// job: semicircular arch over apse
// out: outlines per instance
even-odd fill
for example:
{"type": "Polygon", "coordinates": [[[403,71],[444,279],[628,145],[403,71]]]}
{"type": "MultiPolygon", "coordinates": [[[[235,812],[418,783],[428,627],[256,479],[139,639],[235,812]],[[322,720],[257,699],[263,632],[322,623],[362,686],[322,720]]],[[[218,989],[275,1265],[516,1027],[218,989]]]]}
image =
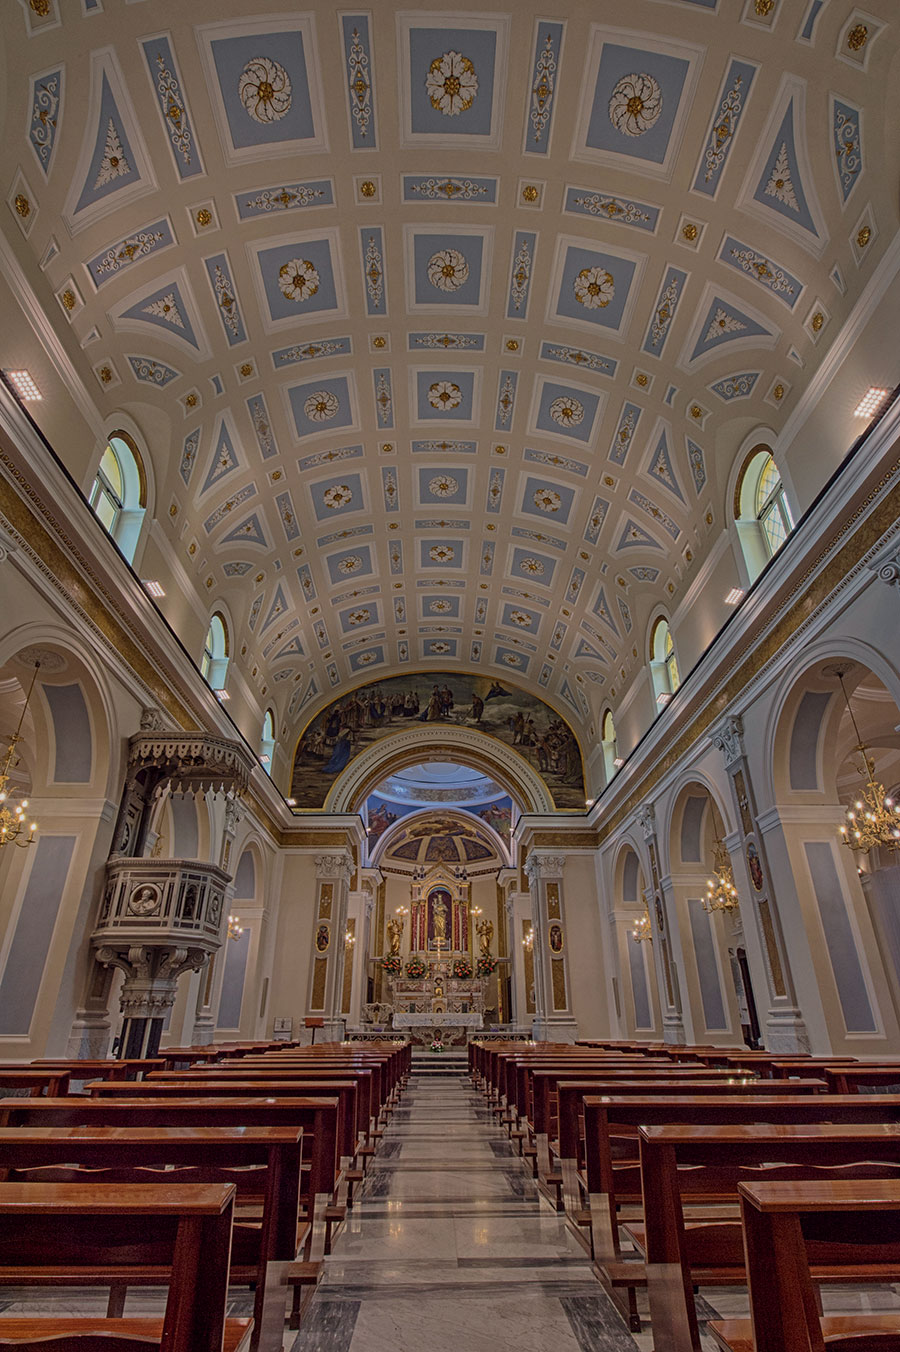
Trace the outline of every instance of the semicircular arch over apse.
{"type": "Polygon", "coordinates": [[[518,687],[466,673],[428,672],[389,678],[358,689],[333,702],[306,726],[295,751],[291,795],[298,809],[358,810],[365,798],[388,775],[427,759],[450,760],[477,768],[511,793],[530,812],[585,809],[583,763],[577,737],[564,719],[546,703],[518,687]]]}
{"type": "Polygon", "coordinates": [[[633,0],[626,17],[608,0],[555,15],[504,0],[486,13],[469,9],[341,11],[317,4],[272,18],[196,0],[187,26],[180,0],[156,0],[150,37],[143,6],[117,6],[101,20],[51,0],[48,16],[14,5],[3,46],[10,129],[0,151],[10,209],[4,222],[36,309],[43,310],[108,427],[118,411],[147,428],[160,530],[204,602],[218,596],[234,618],[233,662],[291,735],[354,681],[455,664],[518,684],[561,709],[583,737],[639,674],[645,659],[638,637],[661,605],[674,611],[725,526],[721,510],[733,456],[754,425],[783,430],[896,236],[898,158],[891,73],[898,36],[891,0],[872,0],[858,23],[850,0],[757,13],[727,0],[633,0]]]}

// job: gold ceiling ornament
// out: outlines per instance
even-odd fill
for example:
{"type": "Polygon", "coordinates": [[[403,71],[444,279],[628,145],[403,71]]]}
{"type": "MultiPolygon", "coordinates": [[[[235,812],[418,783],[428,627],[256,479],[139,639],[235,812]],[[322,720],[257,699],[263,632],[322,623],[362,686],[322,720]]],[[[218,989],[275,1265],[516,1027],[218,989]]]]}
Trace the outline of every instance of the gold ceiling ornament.
{"type": "Polygon", "coordinates": [[[208,226],[212,220],[212,213],[208,208],[202,207],[196,211],[195,217],[197,224],[202,228],[208,226]]]}
{"type": "Polygon", "coordinates": [[[21,733],[40,665],[39,661],[34,663],[34,670],[16,730],[10,739],[0,773],[0,849],[10,843],[25,848],[34,842],[37,823],[33,821],[26,826],[28,802],[27,797],[16,801],[14,795],[15,791],[10,789],[11,772],[19,762],[16,748],[21,739],[21,733]]]}
{"type": "Polygon", "coordinates": [[[739,898],[735,883],[729,854],[723,840],[717,835],[714,846],[715,854],[714,875],[707,883],[707,894],[701,904],[710,915],[718,911],[729,913],[739,909],[739,898]]]}
{"type": "Polygon", "coordinates": [[[864,225],[858,230],[856,238],[858,247],[865,248],[870,241],[872,232],[869,225],[864,225]]]}
{"type": "Polygon", "coordinates": [[[698,233],[698,227],[693,223],[688,221],[682,228],[682,235],[687,241],[692,242],[696,240],[698,233]]]}
{"type": "Polygon", "coordinates": [[[631,933],[631,937],[636,944],[648,941],[652,943],[653,939],[651,919],[649,909],[649,903],[646,890],[642,894],[644,906],[644,911],[635,921],[631,933]]]}
{"type": "Polygon", "coordinates": [[[824,323],[825,317],[822,311],[817,311],[813,316],[811,322],[812,329],[817,333],[822,329],[824,323]]]}
{"type": "Polygon", "coordinates": [[[229,914],[227,924],[227,937],[234,941],[238,941],[240,937],[244,932],[244,928],[240,924],[240,917],[233,914],[229,914]]]}
{"type": "Polygon", "coordinates": [[[14,205],[16,212],[22,219],[26,219],[29,215],[31,211],[31,205],[29,199],[23,193],[17,193],[14,200],[14,205]]]}
{"type": "Polygon", "coordinates": [[[44,17],[48,16],[50,9],[50,4],[49,0],[29,0],[30,7],[34,13],[40,17],[44,17]]]}
{"type": "Polygon", "coordinates": [[[538,200],[539,194],[539,189],[534,184],[528,184],[523,187],[522,192],[523,199],[527,202],[532,203],[538,200]]]}
{"type": "Polygon", "coordinates": [[[847,35],[847,45],[850,50],[855,52],[861,50],[865,45],[868,39],[868,28],[864,23],[859,23],[850,30],[847,35]]]}
{"type": "Polygon", "coordinates": [[[842,664],[824,668],[824,674],[837,676],[857,740],[856,750],[862,755],[863,765],[858,767],[865,780],[858,796],[846,810],[846,822],[839,828],[843,843],[855,852],[866,853],[877,846],[893,851],[900,847],[900,807],[886,791],[884,785],[875,779],[875,765],[868,746],[863,740],[844,683],[844,677],[851,668],[842,664]]]}

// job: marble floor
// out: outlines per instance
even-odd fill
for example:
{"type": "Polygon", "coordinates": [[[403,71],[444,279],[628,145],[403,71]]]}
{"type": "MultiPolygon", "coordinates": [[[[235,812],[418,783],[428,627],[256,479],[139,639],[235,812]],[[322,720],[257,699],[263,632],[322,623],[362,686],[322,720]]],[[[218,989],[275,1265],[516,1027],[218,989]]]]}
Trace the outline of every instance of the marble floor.
{"type": "Polygon", "coordinates": [[[538,1190],[467,1077],[417,1077],[414,1073],[388,1128],[358,1201],[327,1265],[326,1274],[290,1352],[514,1352],[633,1352],[637,1346],[591,1273],[585,1252],[538,1190]]]}

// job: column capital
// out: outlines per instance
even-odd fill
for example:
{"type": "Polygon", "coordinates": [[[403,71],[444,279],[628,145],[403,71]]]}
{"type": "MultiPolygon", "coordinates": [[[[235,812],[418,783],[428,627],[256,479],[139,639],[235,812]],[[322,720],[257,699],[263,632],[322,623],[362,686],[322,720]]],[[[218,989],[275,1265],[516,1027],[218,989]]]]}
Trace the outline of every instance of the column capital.
{"type": "Polygon", "coordinates": [[[743,736],[743,724],[740,715],[728,715],[718,726],[712,734],[711,739],[712,745],[722,753],[727,768],[731,766],[745,755],[743,736]]]}
{"type": "Polygon", "coordinates": [[[330,879],[337,878],[348,884],[353,870],[352,857],[348,851],[341,851],[331,854],[315,855],[316,873],[317,879],[330,879]]]}
{"type": "Polygon", "coordinates": [[[555,878],[562,876],[566,862],[566,856],[535,851],[527,856],[524,867],[525,874],[529,881],[530,885],[534,886],[540,879],[555,878]]]}
{"type": "Polygon", "coordinates": [[[900,543],[896,542],[868,564],[869,569],[873,571],[879,580],[890,586],[900,585],[900,543]]]}
{"type": "Polygon", "coordinates": [[[640,809],[637,819],[644,839],[648,840],[656,833],[655,809],[652,803],[647,803],[640,809]]]}

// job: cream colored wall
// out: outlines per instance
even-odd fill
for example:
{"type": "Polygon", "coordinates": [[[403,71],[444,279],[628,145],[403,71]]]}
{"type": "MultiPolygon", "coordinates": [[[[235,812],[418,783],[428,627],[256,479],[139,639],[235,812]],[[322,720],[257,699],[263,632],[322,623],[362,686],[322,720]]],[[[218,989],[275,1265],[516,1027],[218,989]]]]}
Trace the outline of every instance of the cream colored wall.
{"type": "Polygon", "coordinates": [[[274,922],[274,941],[266,1029],[271,1030],[273,1019],[287,1017],[294,1019],[294,1030],[302,1028],[307,1009],[307,993],[313,936],[316,881],[315,851],[285,851],[279,890],[276,898],[277,918],[274,922]]]}
{"type": "Polygon", "coordinates": [[[567,852],[563,883],[567,974],[570,987],[570,1001],[577,1023],[579,1037],[606,1037],[611,1035],[612,1025],[608,1011],[605,987],[604,938],[593,851],[567,852]]]}

